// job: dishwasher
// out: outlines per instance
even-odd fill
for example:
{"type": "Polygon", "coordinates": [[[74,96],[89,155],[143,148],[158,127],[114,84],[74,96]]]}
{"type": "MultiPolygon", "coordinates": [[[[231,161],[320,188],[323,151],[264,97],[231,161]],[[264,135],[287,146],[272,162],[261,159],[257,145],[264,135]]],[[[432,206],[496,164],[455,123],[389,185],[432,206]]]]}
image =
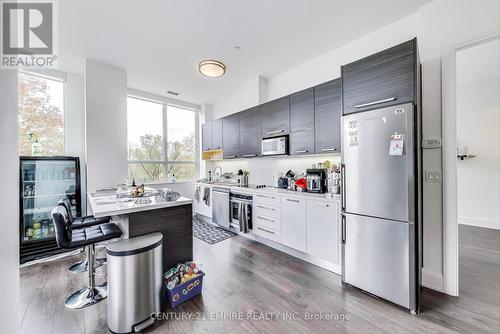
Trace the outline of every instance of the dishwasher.
{"type": "Polygon", "coordinates": [[[229,205],[230,189],[226,188],[218,187],[213,187],[212,192],[212,221],[217,224],[226,229],[230,229],[230,209],[229,205]]]}

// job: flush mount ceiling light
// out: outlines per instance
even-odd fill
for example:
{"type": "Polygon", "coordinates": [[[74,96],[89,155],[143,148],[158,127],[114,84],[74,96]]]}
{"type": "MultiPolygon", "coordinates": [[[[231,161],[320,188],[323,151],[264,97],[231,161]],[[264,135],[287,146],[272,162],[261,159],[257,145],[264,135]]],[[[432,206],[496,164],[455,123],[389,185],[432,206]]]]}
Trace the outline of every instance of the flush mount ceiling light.
{"type": "Polygon", "coordinates": [[[226,68],[226,66],[221,62],[214,60],[204,60],[199,63],[199,70],[202,75],[209,77],[215,77],[213,78],[219,77],[225,74],[226,68]]]}

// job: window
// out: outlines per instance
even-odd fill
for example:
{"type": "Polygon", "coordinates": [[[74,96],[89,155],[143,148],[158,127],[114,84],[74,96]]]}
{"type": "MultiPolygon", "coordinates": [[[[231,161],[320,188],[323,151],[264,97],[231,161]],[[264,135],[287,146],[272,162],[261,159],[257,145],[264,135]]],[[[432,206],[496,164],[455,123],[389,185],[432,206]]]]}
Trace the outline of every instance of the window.
{"type": "Polygon", "coordinates": [[[196,156],[197,149],[196,140],[197,112],[191,110],[129,96],[127,102],[128,124],[128,161],[129,179],[134,180],[139,183],[153,183],[178,181],[194,180],[198,173],[198,164],[196,156]]]}
{"type": "Polygon", "coordinates": [[[19,118],[19,149],[20,155],[29,156],[33,155],[56,156],[64,156],[64,83],[59,80],[51,79],[32,74],[24,73],[20,72],[18,76],[18,96],[19,118]]]}

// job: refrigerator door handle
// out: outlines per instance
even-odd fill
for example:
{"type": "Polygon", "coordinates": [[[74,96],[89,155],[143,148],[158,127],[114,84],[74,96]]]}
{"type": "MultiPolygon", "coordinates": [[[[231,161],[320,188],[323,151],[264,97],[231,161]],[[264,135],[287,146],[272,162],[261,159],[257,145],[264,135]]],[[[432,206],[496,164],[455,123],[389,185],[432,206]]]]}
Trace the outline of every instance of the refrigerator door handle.
{"type": "Polygon", "coordinates": [[[341,206],[342,212],[345,212],[346,208],[346,202],[345,204],[346,198],[346,194],[345,175],[345,169],[346,171],[345,164],[343,163],[341,163],[341,193],[342,191],[341,198],[341,206]]]}
{"type": "Polygon", "coordinates": [[[346,218],[344,214],[341,214],[341,232],[342,244],[345,244],[346,238],[346,218]]]}

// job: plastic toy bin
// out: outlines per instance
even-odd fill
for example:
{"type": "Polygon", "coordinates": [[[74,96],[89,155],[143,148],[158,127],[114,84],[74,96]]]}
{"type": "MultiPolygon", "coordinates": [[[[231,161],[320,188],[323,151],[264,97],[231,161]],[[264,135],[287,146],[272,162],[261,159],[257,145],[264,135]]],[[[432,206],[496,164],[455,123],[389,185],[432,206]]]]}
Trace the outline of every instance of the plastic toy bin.
{"type": "Polygon", "coordinates": [[[203,276],[205,275],[201,270],[198,276],[193,278],[190,280],[180,284],[171,289],[167,289],[167,280],[163,279],[163,284],[165,293],[165,297],[168,299],[171,309],[182,303],[202,293],[203,276]]]}

